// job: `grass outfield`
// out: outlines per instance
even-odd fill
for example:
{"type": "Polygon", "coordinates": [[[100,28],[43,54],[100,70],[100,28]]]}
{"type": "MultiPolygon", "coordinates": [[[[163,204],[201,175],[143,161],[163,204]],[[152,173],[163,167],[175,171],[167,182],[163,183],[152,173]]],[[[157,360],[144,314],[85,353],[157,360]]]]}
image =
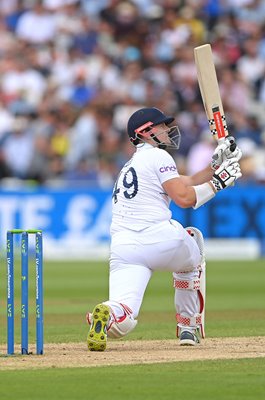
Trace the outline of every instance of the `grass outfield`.
{"type": "Polygon", "coordinates": [[[100,400],[104,399],[119,400],[123,399],[132,400],[171,400],[175,399],[196,400],[243,400],[264,399],[264,359],[249,360],[213,361],[142,365],[114,367],[63,369],[57,369],[34,371],[30,370],[11,372],[1,371],[1,378],[0,395],[3,400],[13,399],[56,400],[60,399],[69,400],[100,400]]]}
{"type": "MultiPolygon", "coordinates": [[[[121,399],[125,396],[129,399],[171,399],[181,395],[188,399],[260,399],[265,390],[265,358],[224,361],[183,362],[154,365],[100,367],[92,368],[28,370],[20,371],[0,371],[0,399],[34,399],[38,398],[61,399],[98,399],[104,396],[115,399],[121,399]]],[[[255,261],[209,262],[207,266],[207,337],[246,336],[265,336],[265,263],[264,259],[255,261]]],[[[85,320],[85,314],[94,304],[107,298],[108,288],[108,263],[60,262],[53,263],[45,262],[45,341],[62,343],[69,342],[85,342],[87,331],[85,320]]],[[[143,339],[175,339],[175,328],[172,281],[170,273],[155,273],[147,289],[137,328],[126,340],[143,339]]],[[[5,343],[6,333],[5,311],[6,295],[5,289],[6,279],[4,266],[0,271],[0,343],[5,343]]],[[[19,275],[17,270],[16,289],[17,293],[16,304],[17,313],[16,324],[16,341],[19,342],[20,329],[19,310],[19,275]]],[[[35,328],[34,311],[34,303],[31,299],[30,332],[30,342],[34,341],[35,328]]],[[[30,290],[33,298],[34,281],[32,264],[30,270],[30,290]]]]}

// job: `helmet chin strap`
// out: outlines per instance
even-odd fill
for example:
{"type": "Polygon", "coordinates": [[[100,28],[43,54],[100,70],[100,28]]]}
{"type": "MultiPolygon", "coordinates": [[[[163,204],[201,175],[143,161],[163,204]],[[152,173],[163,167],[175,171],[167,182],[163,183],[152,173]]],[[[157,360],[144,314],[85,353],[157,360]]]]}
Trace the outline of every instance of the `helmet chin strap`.
{"type": "Polygon", "coordinates": [[[166,144],[163,144],[155,135],[151,133],[150,136],[158,145],[157,147],[161,149],[166,149],[167,145],[166,147],[166,144]]]}

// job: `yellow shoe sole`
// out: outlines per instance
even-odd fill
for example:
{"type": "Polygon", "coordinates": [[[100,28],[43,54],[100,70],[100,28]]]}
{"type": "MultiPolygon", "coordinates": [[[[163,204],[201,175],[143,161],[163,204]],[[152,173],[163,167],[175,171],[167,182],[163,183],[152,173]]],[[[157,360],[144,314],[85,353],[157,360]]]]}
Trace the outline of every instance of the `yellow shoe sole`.
{"type": "Polygon", "coordinates": [[[98,304],[94,309],[92,315],[92,323],[87,337],[88,349],[91,351],[103,351],[106,349],[107,341],[107,324],[109,320],[110,314],[110,310],[108,306],[104,304],[98,304]]]}

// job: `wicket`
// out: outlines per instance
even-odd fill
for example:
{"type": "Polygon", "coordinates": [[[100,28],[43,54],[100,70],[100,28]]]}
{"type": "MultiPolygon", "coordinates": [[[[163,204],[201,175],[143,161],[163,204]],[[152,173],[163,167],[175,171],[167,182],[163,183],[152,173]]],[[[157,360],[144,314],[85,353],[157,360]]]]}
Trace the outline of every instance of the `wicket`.
{"type": "Polygon", "coordinates": [[[10,355],[14,354],[14,235],[21,235],[21,354],[29,354],[28,347],[28,299],[29,295],[28,290],[28,275],[29,247],[28,238],[29,234],[35,235],[35,257],[36,279],[36,354],[41,355],[44,351],[43,324],[43,256],[42,231],[33,229],[26,230],[18,229],[15,229],[7,231],[7,286],[7,354],[10,355]]]}

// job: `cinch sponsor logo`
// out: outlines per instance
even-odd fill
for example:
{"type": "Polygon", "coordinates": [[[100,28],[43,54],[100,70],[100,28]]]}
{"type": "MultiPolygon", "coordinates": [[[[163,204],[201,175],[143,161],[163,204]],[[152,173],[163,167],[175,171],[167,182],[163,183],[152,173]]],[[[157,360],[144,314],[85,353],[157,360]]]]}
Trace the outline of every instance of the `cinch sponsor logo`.
{"type": "Polygon", "coordinates": [[[176,171],[176,166],[167,166],[166,167],[162,167],[158,170],[162,173],[172,171],[176,171]]]}

